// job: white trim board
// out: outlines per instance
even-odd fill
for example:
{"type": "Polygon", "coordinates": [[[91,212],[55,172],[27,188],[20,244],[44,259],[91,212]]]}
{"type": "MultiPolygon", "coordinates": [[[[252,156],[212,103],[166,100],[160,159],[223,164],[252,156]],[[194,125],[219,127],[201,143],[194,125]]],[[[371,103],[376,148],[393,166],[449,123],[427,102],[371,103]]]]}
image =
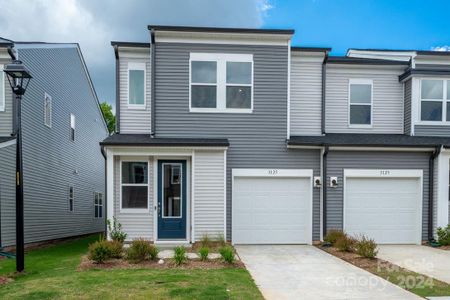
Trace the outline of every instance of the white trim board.
{"type": "Polygon", "coordinates": [[[1,143],[0,144],[0,149],[3,148],[13,145],[17,144],[16,143],[16,139],[14,139],[1,143]]]}

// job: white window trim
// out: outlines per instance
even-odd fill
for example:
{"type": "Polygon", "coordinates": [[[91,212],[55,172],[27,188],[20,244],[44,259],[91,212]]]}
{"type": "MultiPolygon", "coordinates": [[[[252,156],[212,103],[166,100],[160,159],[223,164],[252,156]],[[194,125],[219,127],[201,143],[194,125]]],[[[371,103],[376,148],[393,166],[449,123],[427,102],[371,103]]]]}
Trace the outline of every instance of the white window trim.
{"type": "Polygon", "coordinates": [[[450,125],[450,121],[446,121],[447,109],[447,102],[450,102],[450,99],[447,99],[447,88],[450,88],[447,82],[450,81],[450,78],[427,77],[425,78],[419,78],[417,101],[418,105],[418,112],[416,125],[450,125]],[[422,121],[421,116],[421,107],[422,101],[437,102],[441,102],[443,106],[442,109],[442,121],[422,121]],[[443,81],[443,99],[422,99],[421,91],[422,91],[422,80],[438,80],[443,81]]]}
{"type": "Polygon", "coordinates": [[[103,193],[101,192],[96,192],[98,191],[94,192],[94,219],[102,219],[104,215],[103,213],[103,209],[104,205],[103,206],[104,200],[103,193]],[[96,218],[95,214],[95,210],[97,206],[98,207],[100,208],[102,212],[102,216],[101,217],[97,216],[96,218]],[[99,204],[100,194],[102,199],[102,203],[101,205],[99,204]],[[98,198],[97,198],[98,200],[96,205],[95,200],[95,199],[96,195],[98,198]]]}
{"type": "Polygon", "coordinates": [[[0,72],[1,72],[3,77],[1,78],[4,80],[1,80],[0,85],[2,85],[3,94],[1,95],[0,96],[0,112],[5,112],[6,106],[6,99],[5,82],[5,73],[3,72],[4,66],[3,64],[0,64],[0,72]]]}
{"type": "Polygon", "coordinates": [[[351,78],[348,82],[348,117],[347,115],[348,121],[348,127],[351,128],[372,128],[373,126],[373,80],[371,79],[355,79],[351,78]],[[355,104],[351,104],[351,85],[353,84],[362,84],[371,85],[371,100],[370,104],[355,104]],[[371,109],[370,110],[371,115],[370,118],[370,124],[351,124],[351,105],[363,105],[367,106],[370,105],[371,109]]]}
{"type": "Polygon", "coordinates": [[[137,158],[126,158],[120,159],[119,172],[120,199],[120,205],[119,209],[120,213],[146,213],[150,212],[150,179],[151,181],[150,174],[150,163],[151,163],[148,159],[135,157],[137,158]],[[122,183],[122,163],[124,162],[140,162],[147,163],[147,183],[145,184],[126,184],[122,183]],[[122,205],[122,197],[123,191],[122,187],[124,186],[147,186],[147,208],[123,208],[122,205]]]}
{"type": "Polygon", "coordinates": [[[75,212],[74,211],[74,203],[75,205],[74,201],[75,197],[74,186],[72,185],[70,185],[69,188],[68,201],[69,199],[68,204],[68,211],[71,213],[75,212]],[[72,211],[70,208],[70,200],[72,200],[72,211]],[[72,188],[72,199],[70,196],[70,191],[72,188]]]}
{"type": "Polygon", "coordinates": [[[76,116],[72,113],[70,113],[70,133],[69,137],[70,141],[75,142],[76,138],[75,133],[76,135],[76,116]],[[74,133],[73,136],[73,140],[72,137],[72,128],[74,133]]]}
{"type": "Polygon", "coordinates": [[[147,98],[146,91],[146,79],[147,81],[146,63],[144,62],[130,62],[128,63],[127,74],[127,89],[126,93],[127,101],[127,106],[129,109],[144,110],[146,109],[147,98]],[[130,104],[129,91],[130,80],[130,76],[129,75],[131,70],[140,70],[144,71],[144,103],[142,104],[130,104]]]}
{"type": "Polygon", "coordinates": [[[254,91],[254,69],[253,54],[235,54],[213,53],[190,53],[189,66],[189,111],[197,113],[253,113],[254,91]],[[217,75],[215,84],[200,84],[203,85],[216,85],[216,108],[193,108],[191,104],[191,87],[193,84],[191,78],[192,61],[213,61],[217,63],[217,70],[216,68],[217,75]],[[251,87],[251,106],[249,109],[245,108],[226,108],[226,86],[246,86],[251,87]],[[247,62],[251,63],[251,84],[226,84],[226,62],[247,62]]]}
{"type": "Polygon", "coordinates": [[[52,97],[48,94],[45,91],[44,96],[44,125],[48,127],[48,128],[52,128],[52,97]],[[50,106],[49,113],[49,124],[46,123],[47,116],[46,105],[47,99],[49,99],[50,106]]]}

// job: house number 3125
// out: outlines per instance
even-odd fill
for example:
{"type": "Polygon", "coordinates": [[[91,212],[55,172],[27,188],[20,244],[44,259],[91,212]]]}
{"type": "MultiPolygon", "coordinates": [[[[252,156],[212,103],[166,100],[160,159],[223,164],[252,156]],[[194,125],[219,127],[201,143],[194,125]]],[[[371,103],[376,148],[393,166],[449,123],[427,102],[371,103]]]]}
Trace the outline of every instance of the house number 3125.
{"type": "Polygon", "coordinates": [[[269,171],[268,169],[268,174],[270,175],[274,175],[278,174],[278,170],[274,169],[270,169],[269,171]]]}

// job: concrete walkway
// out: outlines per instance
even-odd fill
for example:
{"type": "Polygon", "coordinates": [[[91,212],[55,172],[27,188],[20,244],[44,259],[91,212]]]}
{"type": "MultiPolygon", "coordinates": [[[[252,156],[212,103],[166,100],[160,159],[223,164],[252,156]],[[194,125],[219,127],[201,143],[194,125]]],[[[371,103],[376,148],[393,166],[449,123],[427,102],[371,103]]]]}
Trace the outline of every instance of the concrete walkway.
{"type": "Polygon", "coordinates": [[[437,249],[426,246],[414,245],[380,245],[379,250],[378,257],[385,260],[415,272],[427,275],[450,284],[450,251],[437,249]]]}
{"type": "Polygon", "coordinates": [[[246,246],[235,246],[239,255],[266,299],[386,299],[422,299],[381,278],[367,272],[312,246],[285,245],[267,246],[258,245],[246,246]]]}

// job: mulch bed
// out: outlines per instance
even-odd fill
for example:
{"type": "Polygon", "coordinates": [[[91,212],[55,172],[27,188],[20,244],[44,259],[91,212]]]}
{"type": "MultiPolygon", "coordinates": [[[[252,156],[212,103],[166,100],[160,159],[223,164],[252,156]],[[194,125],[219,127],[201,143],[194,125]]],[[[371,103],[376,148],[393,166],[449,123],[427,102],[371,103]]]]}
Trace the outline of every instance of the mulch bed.
{"type": "Polygon", "coordinates": [[[210,269],[237,268],[244,268],[244,264],[240,261],[236,260],[233,264],[229,264],[221,261],[222,260],[210,260],[206,261],[196,260],[188,260],[180,266],[176,265],[173,259],[165,259],[163,264],[159,264],[158,261],[145,261],[137,263],[131,263],[123,259],[112,259],[100,264],[94,262],[89,260],[87,256],[83,256],[80,264],[77,269],[79,271],[83,271],[93,269],[98,269],[102,270],[107,269],[141,269],[145,268],[150,269],[210,269]]]}
{"type": "Polygon", "coordinates": [[[407,270],[402,268],[387,261],[377,258],[370,259],[362,257],[355,253],[339,251],[339,250],[333,247],[328,247],[316,246],[320,249],[323,250],[356,266],[366,270],[376,275],[378,274],[375,271],[381,268],[384,269],[391,269],[395,268],[399,270],[407,270]]]}
{"type": "MultiPolygon", "coordinates": [[[[219,249],[225,246],[232,246],[228,243],[226,243],[215,241],[211,241],[209,242],[207,247],[208,247],[210,251],[210,253],[214,252],[218,252],[219,249]]],[[[188,249],[187,250],[187,251],[197,253],[202,247],[202,243],[200,242],[196,242],[192,244],[192,248],[188,249]]]]}

